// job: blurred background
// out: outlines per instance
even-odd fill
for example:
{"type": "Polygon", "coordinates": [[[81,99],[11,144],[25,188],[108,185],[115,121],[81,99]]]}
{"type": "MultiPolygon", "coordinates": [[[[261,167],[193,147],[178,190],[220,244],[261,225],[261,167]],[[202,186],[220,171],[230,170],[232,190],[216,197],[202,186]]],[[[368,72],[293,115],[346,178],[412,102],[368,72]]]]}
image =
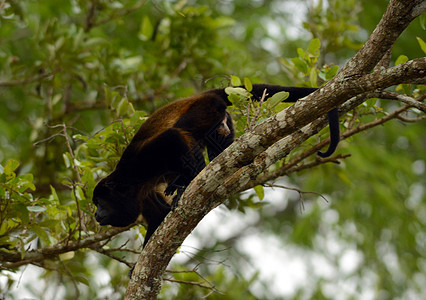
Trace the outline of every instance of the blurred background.
{"type": "MultiPolygon", "coordinates": [[[[291,85],[319,86],[331,78],[362,45],[380,20],[389,1],[321,0],[315,1],[255,0],[187,1],[76,0],[68,1],[0,0],[0,299],[121,299],[127,286],[128,266],[119,260],[134,262],[143,240],[144,227],[134,228],[92,248],[82,247],[37,261],[19,262],[26,252],[80,240],[103,231],[93,219],[92,191],[96,182],[111,171],[137,128],[154,110],[169,102],[210,88],[227,86],[231,75],[257,82],[291,85]]],[[[170,270],[189,270],[194,272],[167,273],[160,299],[285,299],[420,299],[426,296],[425,197],[426,123],[394,120],[342,141],[337,154],[350,155],[338,164],[324,164],[277,179],[276,183],[296,190],[265,187],[262,192],[252,190],[231,198],[207,216],[185,242],[169,266],[170,270]],[[196,282],[209,288],[179,282],[196,282]]],[[[424,56],[418,37],[424,37],[424,26],[421,18],[414,20],[393,47],[392,64],[424,56]]],[[[342,118],[342,131],[380,118],[400,107],[399,102],[373,99],[342,118]]],[[[314,136],[282,162],[277,163],[276,169],[319,141],[314,136]]],[[[395,90],[415,96],[422,87],[401,84],[395,90]]],[[[304,163],[314,162],[316,157],[309,157],[304,163]]],[[[240,135],[245,129],[236,124],[240,135]]],[[[327,129],[320,136],[327,137],[327,129]]]]}

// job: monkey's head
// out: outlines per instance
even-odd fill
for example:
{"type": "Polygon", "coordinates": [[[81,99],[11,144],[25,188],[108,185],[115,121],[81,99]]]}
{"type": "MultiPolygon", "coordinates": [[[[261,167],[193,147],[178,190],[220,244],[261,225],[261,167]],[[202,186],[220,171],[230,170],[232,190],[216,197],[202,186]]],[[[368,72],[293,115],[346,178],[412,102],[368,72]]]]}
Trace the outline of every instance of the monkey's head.
{"type": "Polygon", "coordinates": [[[93,193],[93,203],[96,205],[97,209],[94,216],[100,225],[111,225],[117,227],[125,227],[135,222],[140,212],[140,207],[137,199],[136,186],[127,184],[117,181],[110,175],[100,181],[96,186],[93,193]]]}

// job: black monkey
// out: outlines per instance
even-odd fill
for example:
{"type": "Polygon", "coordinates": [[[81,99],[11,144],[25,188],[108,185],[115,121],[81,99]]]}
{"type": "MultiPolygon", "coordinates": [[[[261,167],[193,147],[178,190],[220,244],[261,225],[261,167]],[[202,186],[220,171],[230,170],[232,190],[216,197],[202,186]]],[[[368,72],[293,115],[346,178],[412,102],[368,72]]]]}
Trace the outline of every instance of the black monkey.
{"type": "Polygon", "coordinates": [[[192,97],[173,102],[154,112],[142,125],[124,152],[114,171],[98,183],[93,192],[93,201],[97,208],[95,216],[100,225],[109,225],[123,227],[132,224],[141,213],[147,225],[147,231],[144,243],[144,247],[150,237],[171,209],[170,201],[165,194],[171,194],[177,190],[176,202],[184,189],[191,181],[205,166],[204,157],[202,153],[203,148],[207,146],[209,158],[213,159],[234,141],[234,131],[230,116],[226,111],[226,107],[231,104],[227,98],[220,95],[216,92],[206,92],[192,97]]]}
{"type": "MultiPolygon", "coordinates": [[[[226,108],[231,104],[224,89],[214,89],[191,97],[173,102],[161,108],[152,114],[142,125],[124,152],[114,171],[98,183],[94,190],[93,201],[97,208],[95,215],[97,221],[102,225],[108,225],[123,227],[131,225],[141,213],[148,227],[144,242],[143,247],[159,225],[177,202],[186,187],[205,166],[202,150],[207,147],[208,159],[212,160],[234,141],[234,130],[231,117],[226,108]],[[171,194],[176,193],[171,204],[171,194]]],[[[315,88],[295,87],[285,87],[277,85],[254,84],[251,93],[255,99],[260,99],[265,89],[269,97],[280,91],[287,91],[291,95],[283,102],[295,102],[299,99],[315,91],[315,88]]],[[[325,157],[331,155],[335,150],[339,141],[339,124],[337,108],[328,113],[329,120],[331,141],[328,149],[325,153],[317,152],[320,156],[325,157]]]]}

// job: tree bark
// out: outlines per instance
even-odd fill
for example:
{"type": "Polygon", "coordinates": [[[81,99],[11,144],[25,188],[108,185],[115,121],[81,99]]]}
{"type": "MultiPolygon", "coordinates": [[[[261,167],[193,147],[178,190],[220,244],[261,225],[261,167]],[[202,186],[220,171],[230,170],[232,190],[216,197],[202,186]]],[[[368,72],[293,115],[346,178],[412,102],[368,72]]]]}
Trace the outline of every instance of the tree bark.
{"type": "MultiPolygon", "coordinates": [[[[426,11],[425,0],[391,0],[388,7],[379,24],[363,47],[329,83],[319,90],[303,99],[287,109],[269,118],[241,137],[206,167],[194,180],[186,190],[177,208],[169,214],[151,238],[139,257],[124,299],[156,299],[161,287],[163,273],[169,262],[183,241],[207,213],[231,195],[240,190],[266,168],[306,139],[320,130],[327,123],[322,115],[344,103],[349,99],[359,94],[401,83],[425,83],[426,65],[426,58],[419,58],[397,66],[369,74],[390,48],[401,33],[415,17],[426,11]]],[[[353,108],[360,104],[354,101],[345,106],[345,110],[353,108]]]]}

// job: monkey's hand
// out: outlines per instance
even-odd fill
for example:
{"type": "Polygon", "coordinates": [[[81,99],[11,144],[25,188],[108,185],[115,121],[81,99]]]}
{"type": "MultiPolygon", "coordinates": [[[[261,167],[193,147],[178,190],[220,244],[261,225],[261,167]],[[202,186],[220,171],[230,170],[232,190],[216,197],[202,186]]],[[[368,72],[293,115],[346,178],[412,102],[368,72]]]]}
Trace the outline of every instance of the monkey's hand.
{"type": "Polygon", "coordinates": [[[178,194],[180,190],[182,190],[181,194],[185,188],[185,186],[180,185],[172,183],[170,183],[165,190],[164,193],[167,196],[173,195],[177,190],[178,194]]]}
{"type": "Polygon", "coordinates": [[[175,196],[174,195],[173,200],[171,204],[171,209],[172,211],[177,207],[179,199],[180,199],[184,192],[186,187],[184,186],[179,186],[181,187],[177,188],[177,192],[175,196]]]}
{"type": "Polygon", "coordinates": [[[175,192],[180,190],[181,189],[185,189],[184,183],[181,176],[177,176],[172,182],[170,182],[164,192],[165,195],[168,196],[173,195],[175,192]]]}

